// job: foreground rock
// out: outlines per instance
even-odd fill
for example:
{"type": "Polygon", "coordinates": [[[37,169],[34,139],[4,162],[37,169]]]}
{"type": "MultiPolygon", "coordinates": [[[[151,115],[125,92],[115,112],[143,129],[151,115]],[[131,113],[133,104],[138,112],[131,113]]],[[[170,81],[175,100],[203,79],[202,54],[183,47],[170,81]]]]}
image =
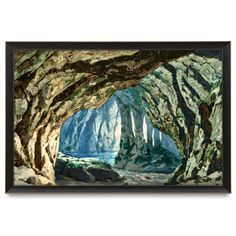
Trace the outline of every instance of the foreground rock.
{"type": "Polygon", "coordinates": [[[65,178],[57,181],[57,184],[61,186],[163,186],[163,185],[168,183],[170,175],[161,173],[142,173],[138,172],[119,169],[114,169],[115,173],[116,172],[121,176],[122,180],[113,182],[115,181],[104,182],[100,181],[90,182],[82,182],[71,179],[67,179],[65,178]]]}
{"type": "Polygon", "coordinates": [[[107,170],[109,169],[103,169],[95,167],[90,167],[87,169],[89,173],[90,173],[94,176],[96,181],[117,181],[121,180],[121,179],[118,173],[111,169],[107,170]]]}
{"type": "Polygon", "coordinates": [[[222,173],[218,171],[215,172],[205,177],[192,179],[187,180],[179,184],[181,186],[197,186],[195,185],[204,186],[218,186],[222,185],[222,173]]]}
{"type": "Polygon", "coordinates": [[[33,169],[25,167],[26,166],[22,166],[18,167],[14,167],[14,185],[17,186],[37,185],[54,185],[54,182],[53,182],[44,176],[37,174],[33,171],[33,169]]]}
{"type": "Polygon", "coordinates": [[[60,180],[66,177],[73,179],[77,181],[86,182],[93,182],[97,181],[106,182],[111,182],[120,181],[121,179],[120,175],[111,168],[111,165],[93,158],[79,158],[81,159],[70,157],[60,157],[60,155],[57,159],[55,168],[56,180],[60,180]]]}

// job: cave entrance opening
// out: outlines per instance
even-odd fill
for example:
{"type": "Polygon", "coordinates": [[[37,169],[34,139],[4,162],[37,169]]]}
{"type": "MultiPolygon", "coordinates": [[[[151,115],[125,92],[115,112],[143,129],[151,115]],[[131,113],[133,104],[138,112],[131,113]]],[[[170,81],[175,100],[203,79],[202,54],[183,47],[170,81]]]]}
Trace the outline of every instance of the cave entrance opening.
{"type": "Polygon", "coordinates": [[[101,107],[94,109],[87,109],[81,110],[69,118],[61,127],[60,134],[59,155],[63,155],[80,158],[94,158],[108,163],[116,168],[140,172],[154,172],[171,173],[181,164],[181,158],[179,152],[174,142],[169,136],[164,134],[157,129],[153,127],[148,117],[142,104],[141,98],[138,94],[134,87],[115,92],[101,107]]]}
{"type": "Polygon", "coordinates": [[[96,109],[85,109],[80,111],[76,113],[71,117],[62,125],[60,134],[60,138],[59,153],[74,157],[83,158],[95,158],[108,163],[114,165],[115,161],[115,157],[119,151],[120,147],[121,125],[121,117],[118,106],[114,95],[104,104],[100,108],[96,109]]]}

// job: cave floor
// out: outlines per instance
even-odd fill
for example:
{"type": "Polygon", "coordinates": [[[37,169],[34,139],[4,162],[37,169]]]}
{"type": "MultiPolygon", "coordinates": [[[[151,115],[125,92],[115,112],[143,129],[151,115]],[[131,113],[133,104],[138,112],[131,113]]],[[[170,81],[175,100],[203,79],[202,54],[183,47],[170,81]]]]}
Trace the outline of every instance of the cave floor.
{"type": "Polygon", "coordinates": [[[59,180],[55,183],[59,186],[160,186],[168,182],[170,175],[166,174],[156,173],[143,173],[137,172],[118,169],[112,168],[122,177],[122,181],[111,182],[113,181],[107,182],[102,182],[98,181],[94,182],[83,182],[77,181],[73,179],[65,177],[63,179],[59,180]]]}

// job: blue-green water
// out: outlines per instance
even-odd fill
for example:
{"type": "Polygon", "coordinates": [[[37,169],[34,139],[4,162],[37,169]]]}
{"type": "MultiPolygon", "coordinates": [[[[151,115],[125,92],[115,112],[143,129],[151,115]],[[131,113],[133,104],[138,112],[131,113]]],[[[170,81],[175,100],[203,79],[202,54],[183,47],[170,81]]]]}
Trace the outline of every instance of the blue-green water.
{"type": "Polygon", "coordinates": [[[99,160],[104,161],[112,165],[114,165],[115,161],[115,157],[117,154],[117,152],[108,152],[92,153],[86,153],[70,152],[65,152],[67,153],[63,153],[69,156],[80,158],[95,158],[99,160]]]}

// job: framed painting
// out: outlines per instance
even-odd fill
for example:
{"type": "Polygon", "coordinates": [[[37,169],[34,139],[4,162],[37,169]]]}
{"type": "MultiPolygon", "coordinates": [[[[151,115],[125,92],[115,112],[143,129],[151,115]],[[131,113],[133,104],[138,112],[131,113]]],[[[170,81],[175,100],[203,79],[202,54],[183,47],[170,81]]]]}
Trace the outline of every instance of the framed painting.
{"type": "Polygon", "coordinates": [[[119,192],[231,192],[230,139],[230,42],[6,42],[6,192],[77,192],[82,191],[119,192]]]}

